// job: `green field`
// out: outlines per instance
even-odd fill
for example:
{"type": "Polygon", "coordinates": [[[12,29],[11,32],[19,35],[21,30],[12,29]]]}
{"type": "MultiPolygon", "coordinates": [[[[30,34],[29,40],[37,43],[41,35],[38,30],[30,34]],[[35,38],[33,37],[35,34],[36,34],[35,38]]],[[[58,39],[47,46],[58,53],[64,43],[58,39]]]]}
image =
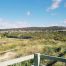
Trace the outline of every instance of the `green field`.
{"type": "MultiPolygon", "coordinates": [[[[59,53],[59,52],[56,52],[55,49],[57,48],[61,48],[61,51],[60,52],[63,52],[66,48],[66,32],[64,31],[56,31],[58,32],[54,31],[56,32],[52,31],[44,31],[46,32],[42,31],[44,32],[21,32],[23,33],[18,32],[6,33],[0,33],[0,61],[2,61],[6,59],[6,60],[18,57],[27,55],[35,53],[41,53],[51,55],[57,56],[59,53]],[[21,38],[18,37],[23,37],[26,36],[24,37],[28,36],[26,37],[33,37],[31,38],[25,39],[21,38]],[[14,38],[15,37],[13,36],[15,36],[19,38],[14,38]],[[10,56],[7,55],[11,54],[10,55],[10,56]],[[13,38],[9,38],[12,37],[13,37],[13,38]],[[7,51],[10,50],[12,51],[7,51]],[[12,50],[13,49],[15,50],[12,50]]],[[[55,65],[57,66],[57,64],[61,64],[59,63],[58,63],[55,65]]],[[[60,66],[61,66],[63,65],[58,65],[60,66]]]]}

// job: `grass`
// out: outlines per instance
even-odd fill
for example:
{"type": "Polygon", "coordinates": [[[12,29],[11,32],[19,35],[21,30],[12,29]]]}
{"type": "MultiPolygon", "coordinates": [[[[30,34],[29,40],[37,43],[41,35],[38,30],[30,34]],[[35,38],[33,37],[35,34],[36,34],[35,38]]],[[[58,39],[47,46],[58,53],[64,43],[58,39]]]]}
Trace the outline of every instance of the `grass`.
{"type": "MultiPolygon", "coordinates": [[[[26,33],[15,33],[17,34],[13,33],[9,33],[6,35],[3,36],[3,33],[1,37],[1,35],[0,33],[1,38],[0,39],[0,53],[1,53],[8,50],[15,49],[15,50],[9,52],[15,52],[16,54],[14,58],[17,57],[23,56],[35,53],[39,52],[40,53],[49,54],[47,55],[52,55],[56,56],[57,54],[57,52],[56,54],[54,50],[59,47],[63,49],[59,52],[63,52],[66,48],[66,37],[65,32],[32,32],[34,33],[28,32],[29,33],[24,32],[26,33]],[[29,39],[25,39],[11,38],[7,38],[7,35],[9,36],[13,35],[14,37],[14,35],[19,37],[22,36],[30,36],[33,38],[29,39]]],[[[0,56],[6,55],[5,54],[5,53],[1,55],[0,56]]],[[[59,64],[61,66],[59,63],[55,64],[58,65],[59,64]]]]}

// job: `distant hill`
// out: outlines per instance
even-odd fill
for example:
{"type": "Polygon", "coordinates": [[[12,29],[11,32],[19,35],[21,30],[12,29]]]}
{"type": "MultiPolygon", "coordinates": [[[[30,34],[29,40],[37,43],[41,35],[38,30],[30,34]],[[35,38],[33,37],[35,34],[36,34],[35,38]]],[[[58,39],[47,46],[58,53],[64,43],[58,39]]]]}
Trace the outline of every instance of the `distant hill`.
{"type": "Polygon", "coordinates": [[[5,29],[0,29],[0,31],[45,31],[47,30],[52,31],[50,30],[55,31],[56,30],[61,31],[65,30],[66,32],[66,27],[60,26],[52,26],[48,27],[31,27],[21,28],[17,28],[5,29]]]}

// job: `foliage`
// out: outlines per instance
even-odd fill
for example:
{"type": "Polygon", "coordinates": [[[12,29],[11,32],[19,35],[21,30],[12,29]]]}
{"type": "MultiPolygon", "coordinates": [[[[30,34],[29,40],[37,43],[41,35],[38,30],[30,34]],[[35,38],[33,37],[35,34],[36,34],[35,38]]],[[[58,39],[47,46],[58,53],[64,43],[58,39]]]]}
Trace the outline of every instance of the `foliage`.
{"type": "MultiPolygon", "coordinates": [[[[5,51],[12,49],[16,49],[15,48],[17,49],[12,51],[16,52],[16,57],[24,56],[27,55],[39,52],[42,53],[50,55],[52,55],[56,56],[60,53],[56,53],[55,50],[57,48],[61,47],[62,48],[60,52],[63,52],[66,48],[66,31],[44,31],[34,32],[30,32],[26,31],[28,32],[12,32],[4,33],[0,33],[1,38],[0,39],[0,53],[4,52],[5,51]],[[33,38],[27,39],[21,39],[18,37],[22,37],[23,36],[28,36],[33,38]],[[12,37],[14,38],[10,38],[10,36],[12,37]]],[[[57,65],[59,66],[58,63],[57,65]]]]}

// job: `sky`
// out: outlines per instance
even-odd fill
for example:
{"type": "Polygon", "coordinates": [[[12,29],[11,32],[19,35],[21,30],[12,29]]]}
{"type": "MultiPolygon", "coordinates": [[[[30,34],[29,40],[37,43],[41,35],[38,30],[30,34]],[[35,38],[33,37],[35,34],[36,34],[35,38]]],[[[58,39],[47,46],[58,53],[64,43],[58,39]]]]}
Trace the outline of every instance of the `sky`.
{"type": "Polygon", "coordinates": [[[51,26],[66,26],[66,0],[0,0],[0,29],[9,28],[15,28],[30,27],[45,27],[48,26],[46,27],[51,26]]]}

